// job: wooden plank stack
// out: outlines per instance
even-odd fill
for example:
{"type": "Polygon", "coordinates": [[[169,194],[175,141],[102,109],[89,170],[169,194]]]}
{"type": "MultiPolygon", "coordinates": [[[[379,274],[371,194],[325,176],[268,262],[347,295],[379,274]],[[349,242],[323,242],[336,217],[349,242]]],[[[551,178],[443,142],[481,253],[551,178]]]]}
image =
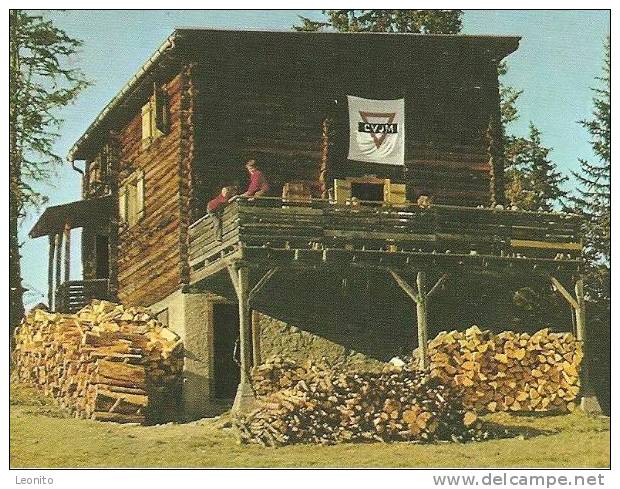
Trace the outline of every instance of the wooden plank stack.
{"type": "Polygon", "coordinates": [[[235,421],[242,442],[257,443],[267,446],[277,446],[296,443],[315,443],[328,444],[359,441],[415,441],[484,439],[506,434],[491,430],[479,420],[474,412],[464,409],[457,392],[451,387],[420,372],[386,366],[383,372],[348,372],[311,362],[302,367],[281,359],[274,359],[253,370],[253,383],[257,390],[259,407],[247,416],[240,416],[235,421]]]}
{"type": "Polygon", "coordinates": [[[465,331],[443,332],[429,342],[430,368],[431,376],[462,391],[465,406],[479,413],[501,411],[555,411],[562,412],[573,411],[576,406],[575,401],[579,393],[579,369],[583,356],[581,343],[577,341],[572,333],[555,333],[546,328],[533,334],[506,331],[496,335],[473,326],[465,331]]]}
{"type": "Polygon", "coordinates": [[[18,380],[32,384],[42,389],[44,393],[57,399],[60,405],[79,417],[107,421],[140,423],[164,420],[174,416],[183,363],[182,343],[177,335],[164,327],[144,308],[124,306],[105,301],[96,300],[75,314],[50,313],[40,309],[29,312],[15,332],[14,366],[18,380]]]}

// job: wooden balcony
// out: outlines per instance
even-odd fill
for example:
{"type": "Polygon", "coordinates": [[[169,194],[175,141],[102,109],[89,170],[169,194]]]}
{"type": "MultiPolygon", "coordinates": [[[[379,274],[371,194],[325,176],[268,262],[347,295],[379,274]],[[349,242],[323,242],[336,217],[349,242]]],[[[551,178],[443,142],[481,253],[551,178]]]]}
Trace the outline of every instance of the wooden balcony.
{"type": "Polygon", "coordinates": [[[528,270],[569,271],[577,270],[581,262],[580,219],[574,215],[435,205],[425,208],[412,205],[402,207],[388,206],[378,202],[360,202],[355,205],[339,205],[323,200],[294,204],[278,198],[258,198],[253,200],[239,199],[225,207],[222,217],[222,237],[217,240],[212,217],[206,216],[191,225],[189,235],[190,284],[194,284],[236,260],[243,260],[250,265],[276,266],[280,263],[315,266],[331,263],[352,263],[359,265],[394,267],[415,265],[449,267],[469,265],[491,268],[496,265],[528,270]]]}
{"type": "Polygon", "coordinates": [[[67,281],[58,286],[56,290],[55,301],[55,311],[63,313],[75,313],[94,299],[111,300],[109,292],[109,283],[108,279],[94,279],[90,280],[75,280],[67,281]]]}

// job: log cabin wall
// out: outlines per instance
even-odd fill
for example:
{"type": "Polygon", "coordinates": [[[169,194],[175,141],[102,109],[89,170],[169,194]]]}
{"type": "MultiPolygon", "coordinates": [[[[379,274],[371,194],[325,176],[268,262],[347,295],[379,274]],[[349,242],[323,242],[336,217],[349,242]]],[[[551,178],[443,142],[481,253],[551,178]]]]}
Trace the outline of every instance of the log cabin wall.
{"type": "Polygon", "coordinates": [[[154,139],[148,147],[142,148],[142,116],[139,106],[130,121],[119,129],[120,157],[118,180],[120,186],[136,171],[142,171],[144,176],[144,216],[132,227],[120,226],[118,236],[118,256],[117,263],[118,299],[125,304],[149,305],[164,298],[179,288],[181,281],[182,264],[181,255],[182,246],[181,217],[181,160],[188,148],[181,149],[181,110],[184,75],[180,74],[160,86],[168,94],[170,122],[168,132],[154,139]]]}
{"type": "Polygon", "coordinates": [[[335,178],[371,174],[407,183],[409,200],[423,193],[433,196],[436,203],[463,205],[488,205],[502,196],[494,196],[487,132],[491,119],[498,115],[497,64],[504,54],[494,53],[488,44],[464,41],[446,43],[440,39],[414,43],[397,36],[392,38],[367,36],[291,36],[284,41],[281,33],[209,32],[198,45],[202,47],[189,55],[198,62],[195,74],[197,93],[193,201],[194,219],[203,214],[206,202],[226,184],[246,185],[247,180],[242,162],[253,156],[263,166],[272,184],[272,195],[279,195],[284,182],[305,180],[314,182],[318,197],[322,126],[324,119],[331,119],[328,169],[329,185],[335,178]],[[347,159],[348,131],[347,94],[379,99],[406,98],[406,167],[356,162],[347,159]]]}

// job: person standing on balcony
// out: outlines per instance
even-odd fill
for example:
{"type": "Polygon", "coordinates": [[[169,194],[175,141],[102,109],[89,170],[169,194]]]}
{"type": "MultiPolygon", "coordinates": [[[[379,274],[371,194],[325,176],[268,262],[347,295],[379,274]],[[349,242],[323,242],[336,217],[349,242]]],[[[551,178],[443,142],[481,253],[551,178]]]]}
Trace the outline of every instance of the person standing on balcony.
{"type": "Polygon", "coordinates": [[[207,214],[212,217],[217,240],[221,241],[223,236],[222,213],[225,206],[236,193],[235,187],[223,187],[219,195],[208,202],[207,207],[207,214]]]}
{"type": "Polygon", "coordinates": [[[255,160],[251,159],[246,162],[245,166],[249,174],[250,178],[249,186],[245,193],[241,194],[242,197],[256,197],[265,196],[269,190],[269,184],[263,172],[258,168],[255,160]]]}

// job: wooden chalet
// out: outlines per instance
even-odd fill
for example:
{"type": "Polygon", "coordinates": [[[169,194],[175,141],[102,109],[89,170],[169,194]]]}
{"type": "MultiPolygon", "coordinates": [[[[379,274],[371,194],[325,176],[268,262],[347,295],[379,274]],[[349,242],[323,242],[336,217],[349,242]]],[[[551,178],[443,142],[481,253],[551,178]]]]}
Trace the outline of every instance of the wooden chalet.
{"type": "Polygon", "coordinates": [[[49,304],[58,311],[73,311],[94,297],[148,306],[183,335],[187,354],[184,401],[187,411],[202,413],[212,398],[236,396],[236,407],[243,409],[253,400],[247,376],[251,365],[261,361],[259,334],[253,320],[258,312],[286,321],[309,319],[311,309],[321,318],[320,302],[335,314],[344,305],[335,299],[345,283],[359,293],[369,315],[375,306],[389,313],[396,301],[416,309],[418,315],[392,317],[368,342],[416,347],[426,363],[427,306],[455,276],[482,274],[496,281],[513,277],[551,281],[574,309],[579,337],[585,339],[580,222],[572,215],[505,210],[497,68],[502,59],[517,49],[519,37],[364,33],[314,33],[177,29],[101,112],[69,152],[70,162],[84,161],[82,200],[46,209],[31,231],[31,237],[49,236],[49,304]],[[405,167],[348,161],[347,95],[378,99],[405,98],[407,132],[405,167]],[[244,161],[254,157],[272,184],[270,197],[234,200],[223,212],[223,239],[216,239],[213,220],[205,215],[206,203],[225,185],[245,185],[244,161]],[[69,262],[71,229],[82,227],[82,280],[70,280],[69,262]],[[240,370],[230,360],[237,333],[240,347],[240,370]],[[430,207],[415,204],[420,194],[432,198],[430,207]]]}

